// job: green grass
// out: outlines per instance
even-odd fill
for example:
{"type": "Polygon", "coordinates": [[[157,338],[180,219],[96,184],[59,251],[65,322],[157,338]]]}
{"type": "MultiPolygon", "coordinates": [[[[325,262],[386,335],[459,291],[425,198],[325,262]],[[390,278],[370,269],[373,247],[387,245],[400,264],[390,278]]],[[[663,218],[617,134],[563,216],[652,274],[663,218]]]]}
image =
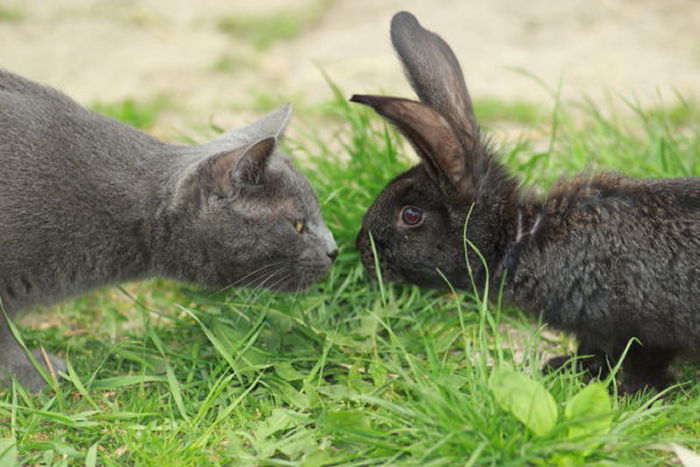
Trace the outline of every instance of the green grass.
{"type": "Polygon", "coordinates": [[[233,37],[250,43],[256,50],[261,51],[280,41],[292,39],[299,36],[302,32],[318,23],[331,4],[330,0],[313,0],[304,6],[280,10],[276,12],[257,15],[236,14],[224,17],[219,20],[217,26],[220,31],[233,37]]]}
{"type": "Polygon", "coordinates": [[[243,72],[249,72],[252,70],[256,70],[258,64],[253,56],[241,54],[225,53],[212,62],[209,68],[212,71],[220,73],[226,73],[233,74],[243,72]]]}
{"type": "MultiPolygon", "coordinates": [[[[321,140],[313,128],[286,145],[306,161],[302,166],[317,191],[327,223],[338,239],[339,256],[330,276],[306,293],[290,296],[240,290],[214,295],[186,286],[155,280],[89,294],[28,320],[41,326],[22,327],[24,339],[31,345],[42,345],[65,356],[70,366],[58,389],[31,396],[16,385],[0,393],[0,454],[8,458],[35,465],[397,465],[666,465],[674,458],[669,441],[700,451],[700,389],[690,382],[662,400],[648,394],[627,398],[611,397],[598,387],[581,394],[584,384],[577,374],[541,375],[541,352],[557,352],[570,344],[566,338],[540,337],[537,319],[463,293],[453,294],[367,282],[352,245],[361,215],[385,182],[410,164],[397,135],[366,109],[347,103],[339,92],[336,100],[318,112],[339,117],[327,120],[332,138],[321,140]],[[513,398],[525,391],[534,395],[535,413],[513,398]]],[[[698,119],[679,122],[660,109],[605,116],[599,109],[587,104],[574,108],[555,107],[545,141],[525,141],[503,148],[503,160],[542,189],[556,177],[591,165],[647,176],[700,175],[700,128],[698,119]]],[[[693,366],[678,368],[686,380],[694,374],[693,366]]]]}
{"type": "Polygon", "coordinates": [[[474,103],[474,107],[477,118],[482,124],[491,124],[505,121],[515,123],[526,125],[533,125],[541,123],[547,119],[547,112],[536,104],[525,100],[505,100],[493,98],[486,98],[476,99],[474,103]]]}
{"type": "Polygon", "coordinates": [[[98,113],[114,118],[130,125],[136,128],[144,130],[150,129],[156,122],[159,115],[162,111],[171,108],[171,100],[168,96],[162,95],[143,101],[138,101],[132,98],[128,98],[115,102],[96,102],[91,105],[91,109],[98,113]]]}
{"type": "Polygon", "coordinates": [[[0,23],[17,23],[23,21],[26,17],[26,12],[18,5],[9,4],[9,5],[0,3],[0,23]]]}

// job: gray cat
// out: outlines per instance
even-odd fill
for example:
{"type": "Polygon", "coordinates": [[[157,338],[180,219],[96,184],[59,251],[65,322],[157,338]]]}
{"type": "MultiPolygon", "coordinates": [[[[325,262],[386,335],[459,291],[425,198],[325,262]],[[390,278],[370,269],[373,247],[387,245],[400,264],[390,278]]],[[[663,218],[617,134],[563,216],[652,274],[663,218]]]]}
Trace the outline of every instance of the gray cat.
{"type": "MultiPolygon", "coordinates": [[[[167,144],[120,123],[84,109],[62,93],[0,69],[0,299],[9,316],[31,305],[48,304],[102,285],[155,276],[161,276],[218,289],[233,286],[266,288],[277,291],[299,291],[325,275],[336,255],[336,245],[320,214],[318,204],[309,185],[274,148],[290,117],[290,106],[283,106],[245,127],[227,133],[198,147],[167,144]]],[[[6,328],[5,319],[0,319],[0,378],[13,375],[25,386],[35,391],[44,384],[6,328]]]]}

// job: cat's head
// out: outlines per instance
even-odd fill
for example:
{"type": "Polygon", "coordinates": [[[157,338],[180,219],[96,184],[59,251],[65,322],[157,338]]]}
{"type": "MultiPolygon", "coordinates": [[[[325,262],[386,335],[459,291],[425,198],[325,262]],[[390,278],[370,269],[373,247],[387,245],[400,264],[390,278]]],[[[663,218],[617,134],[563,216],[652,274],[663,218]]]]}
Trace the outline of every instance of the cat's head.
{"type": "Polygon", "coordinates": [[[382,279],[436,287],[444,287],[446,280],[456,287],[470,288],[467,260],[477,283],[484,277],[484,269],[478,255],[465,243],[465,238],[474,244],[491,267],[498,258],[505,238],[505,220],[513,215],[517,183],[492,156],[489,146],[481,136],[459,63],[448,45],[437,35],[423,28],[411,13],[400,12],[391,21],[391,39],[420,102],[394,97],[356,95],[350,100],[367,105],[394,124],[416,150],[422,162],[394,179],[385,187],[365,214],[356,242],[363,262],[371,276],[376,276],[374,248],[382,279]]]}
{"type": "Polygon", "coordinates": [[[190,148],[189,157],[194,160],[179,178],[172,205],[170,217],[179,228],[178,248],[172,254],[182,256],[173,259],[178,265],[179,278],[216,288],[236,287],[263,288],[278,291],[294,291],[303,289],[326,274],[336,255],[336,245],[331,233],[324,224],[315,195],[306,179],[293,168],[288,158],[278,152],[277,145],[292,111],[287,104],[248,126],[225,134],[210,143],[190,148]]]}

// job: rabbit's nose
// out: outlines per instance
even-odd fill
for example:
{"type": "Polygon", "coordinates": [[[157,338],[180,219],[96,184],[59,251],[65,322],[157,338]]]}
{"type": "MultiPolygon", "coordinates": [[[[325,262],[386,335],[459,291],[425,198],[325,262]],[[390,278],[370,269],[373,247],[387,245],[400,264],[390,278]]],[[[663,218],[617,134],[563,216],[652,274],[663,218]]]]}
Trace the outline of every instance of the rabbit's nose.
{"type": "Polygon", "coordinates": [[[366,242],[366,237],[367,235],[363,227],[358,233],[355,240],[355,245],[357,250],[362,250],[363,247],[366,242]]]}
{"type": "Polygon", "coordinates": [[[338,251],[337,248],[327,252],[327,256],[333,261],[336,259],[338,251]]]}
{"type": "Polygon", "coordinates": [[[369,237],[370,235],[368,231],[364,226],[359,231],[356,237],[355,242],[355,246],[357,250],[361,253],[367,250],[371,251],[371,247],[369,237]]]}

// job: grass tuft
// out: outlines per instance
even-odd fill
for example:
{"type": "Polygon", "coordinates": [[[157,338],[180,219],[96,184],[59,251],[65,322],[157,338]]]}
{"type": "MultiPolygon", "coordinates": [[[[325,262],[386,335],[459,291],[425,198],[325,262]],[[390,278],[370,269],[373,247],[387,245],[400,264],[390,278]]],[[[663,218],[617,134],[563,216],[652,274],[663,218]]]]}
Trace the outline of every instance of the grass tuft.
{"type": "Polygon", "coordinates": [[[138,129],[146,130],[152,128],[161,112],[171,107],[171,99],[163,94],[156,97],[143,102],[139,102],[131,98],[127,98],[116,102],[95,102],[89,107],[96,112],[121,121],[130,125],[138,129]]]}
{"type": "Polygon", "coordinates": [[[0,3],[0,23],[18,23],[24,20],[27,16],[25,11],[18,5],[4,5],[0,3]]]}
{"type": "Polygon", "coordinates": [[[525,125],[536,125],[541,123],[547,118],[547,114],[541,107],[534,103],[524,100],[504,100],[496,98],[482,98],[475,100],[474,105],[477,120],[483,124],[491,125],[501,122],[508,122],[525,125]]]}
{"type": "MultiPolygon", "coordinates": [[[[539,322],[514,310],[478,300],[479,293],[445,293],[367,281],[352,244],[363,212],[388,180],[411,164],[398,135],[365,108],[348,104],[342,92],[334,87],[335,100],[317,111],[325,118],[322,138],[313,125],[285,145],[294,154],[317,192],[326,221],[338,240],[339,255],[329,276],[306,293],[291,296],[239,290],[213,294],[159,279],[96,292],[59,306],[60,320],[42,314],[41,326],[21,329],[28,346],[42,345],[67,357],[67,372],[57,389],[33,396],[15,385],[0,392],[0,455],[22,464],[325,465],[425,464],[430,465],[572,465],[591,464],[666,465],[676,460],[669,442],[700,451],[700,389],[691,382],[660,400],[648,394],[619,399],[609,396],[603,383],[586,388],[577,373],[541,374],[542,351],[559,351],[568,341],[539,333],[539,322]],[[541,413],[532,414],[519,389],[535,396],[541,413]]],[[[672,106],[646,111],[628,102],[632,115],[607,112],[589,103],[576,107],[556,104],[545,141],[524,141],[502,148],[503,159],[517,173],[543,190],[555,178],[593,165],[644,176],[700,175],[700,119],[691,111],[678,120],[672,106]]],[[[678,367],[685,380],[694,376],[694,367],[678,367]]],[[[133,111],[117,115],[133,124],[133,111]]]]}
{"type": "Polygon", "coordinates": [[[266,49],[275,43],[297,37],[305,30],[312,27],[322,19],[323,15],[331,5],[330,0],[313,0],[309,5],[281,10],[276,12],[257,15],[247,15],[239,14],[227,16],[219,20],[217,26],[220,31],[233,37],[250,43],[256,50],[261,51],[266,49]]]}

